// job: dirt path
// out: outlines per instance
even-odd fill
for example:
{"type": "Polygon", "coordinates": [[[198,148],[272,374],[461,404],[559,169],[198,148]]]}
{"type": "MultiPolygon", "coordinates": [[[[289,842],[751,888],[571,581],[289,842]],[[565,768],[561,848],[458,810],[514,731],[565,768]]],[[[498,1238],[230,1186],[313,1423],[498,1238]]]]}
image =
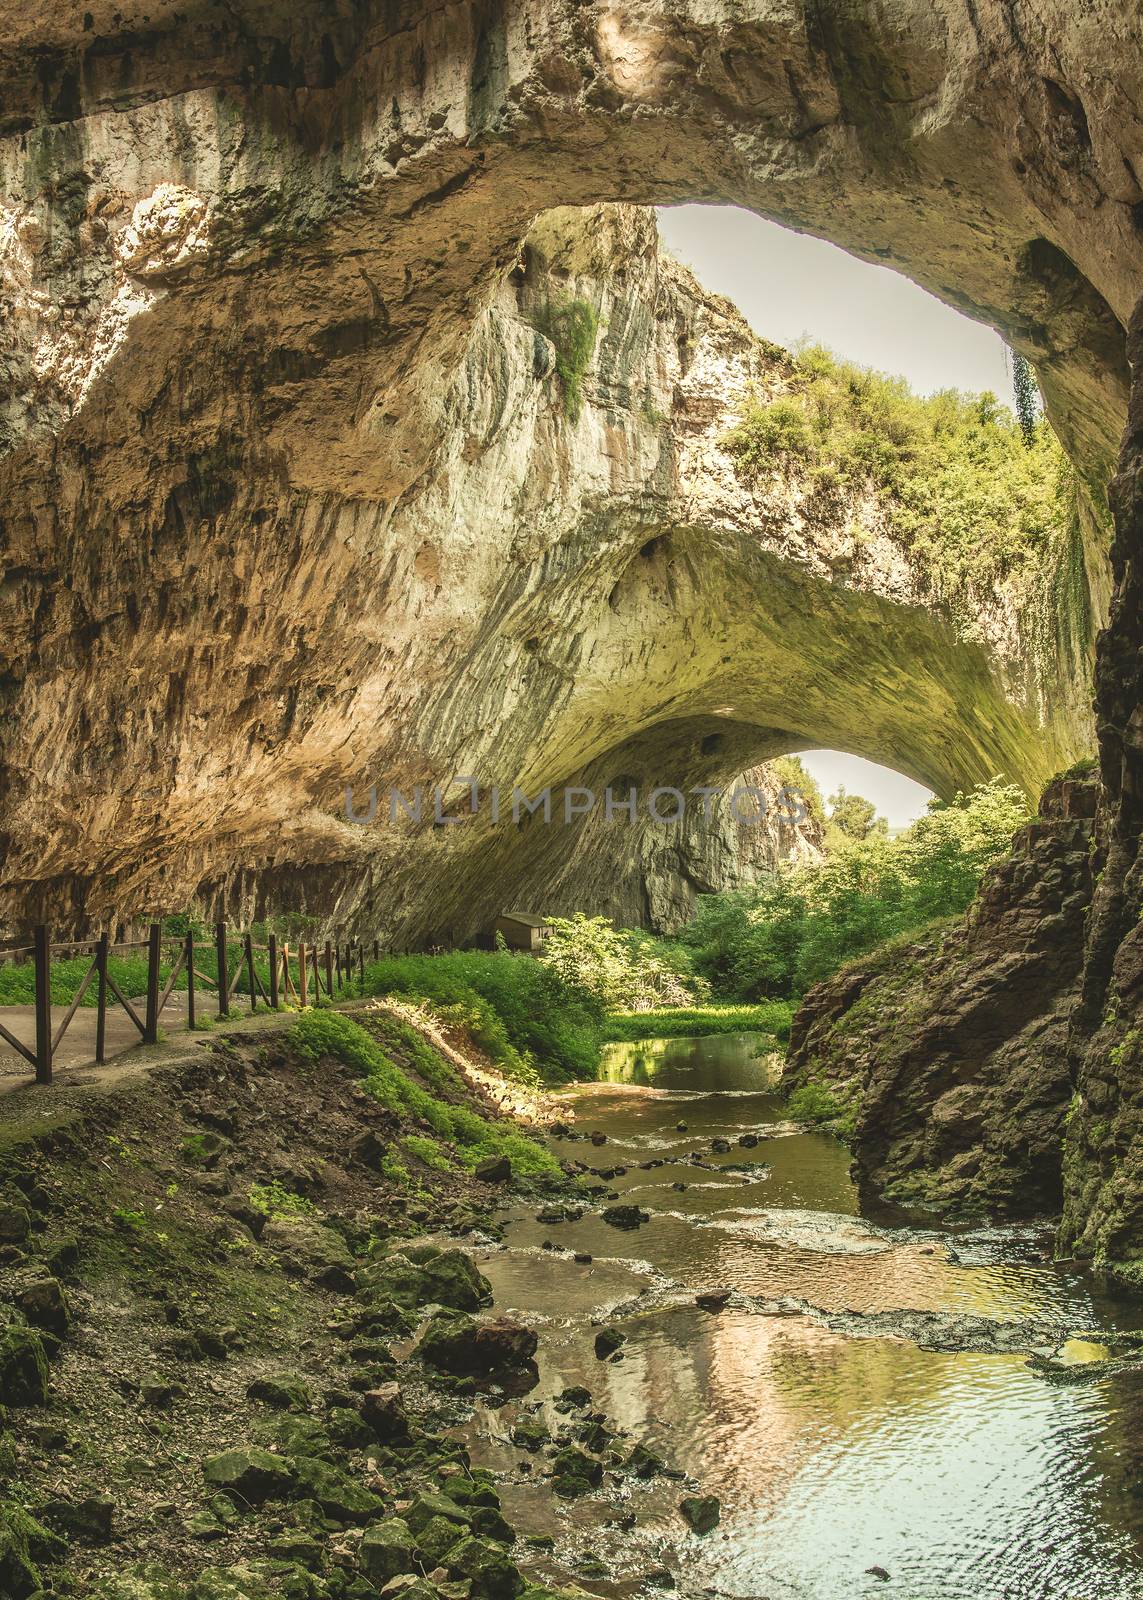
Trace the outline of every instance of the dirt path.
{"type": "MultiPolygon", "coordinates": [[[[105,1065],[95,1066],[96,1009],[81,1006],[73,1017],[54,1059],[55,1087],[80,1083],[110,1086],[129,1075],[186,1054],[195,1045],[208,1043],[214,1036],[213,1028],[189,1033],[186,1026],[186,994],[174,993],[159,1018],[164,1038],[154,1045],[142,1045],[138,1030],[120,1006],[109,1007],[106,1020],[105,1065]]],[[[16,1051],[4,1045],[0,1050],[0,1097],[24,1089],[37,1091],[31,1067],[16,1051]]],[[[256,1014],[240,1008],[221,1025],[228,1033],[289,1024],[295,1014],[291,1012],[274,1013],[262,1006],[256,1014]]],[[[34,1038],[34,1007],[28,1005],[0,1006],[0,1020],[15,1036],[31,1044],[34,1038]]],[[[53,1029],[63,1020],[67,1007],[62,1005],[52,1007],[53,1029]]],[[[142,1016],[146,1001],[132,999],[133,1006],[142,1016]]],[[[38,1092],[51,1094],[53,1087],[45,1086],[38,1092]]]]}

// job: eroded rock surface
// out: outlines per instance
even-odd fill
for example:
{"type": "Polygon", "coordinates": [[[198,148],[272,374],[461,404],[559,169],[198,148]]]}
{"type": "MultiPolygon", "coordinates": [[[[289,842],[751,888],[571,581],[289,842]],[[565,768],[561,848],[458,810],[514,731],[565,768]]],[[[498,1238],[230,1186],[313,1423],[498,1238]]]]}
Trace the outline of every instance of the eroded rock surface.
{"type": "MultiPolygon", "coordinates": [[[[719,198],[753,206],[895,266],[998,327],[1037,363],[1051,412],[1081,470],[1087,556],[1038,630],[1059,675],[1020,664],[1015,702],[1061,722],[1048,746],[1073,745],[1086,716],[1087,641],[1108,600],[1105,534],[1095,508],[1124,412],[1122,329],[1141,277],[1142,131],[1134,8],[1112,3],[1090,18],[1057,0],[1018,22],[1001,0],[862,8],[535,4],[355,7],[352,16],[242,1],[181,13],[98,6],[74,16],[8,5],[3,55],[5,358],[3,758],[10,917],[50,911],[61,925],[179,904],[196,888],[226,885],[235,909],[275,895],[405,941],[466,931],[470,908],[575,891],[523,848],[469,855],[429,834],[407,850],[348,832],[339,813],[347,781],[442,779],[501,755],[515,779],[637,775],[717,781],[802,738],[837,743],[859,722],[864,752],[948,786],[1004,764],[1034,784],[1062,764],[1009,721],[1017,650],[997,686],[990,661],[970,663],[923,614],[899,637],[901,591],[836,573],[813,536],[800,554],[789,501],[750,516],[755,552],[714,574],[734,509],[709,478],[687,479],[688,443],[723,392],[700,382],[713,337],[692,325],[679,282],[635,253],[608,297],[578,428],[566,427],[551,349],[518,311],[544,284],[527,263],[515,288],[511,270],[534,214],[558,202],[719,198]],[[790,636],[784,718],[749,676],[714,672],[713,648],[759,654],[753,627],[723,625],[751,611],[762,592],[771,625],[817,613],[823,636],[848,643],[823,680],[804,638],[790,636]],[[648,632],[625,633],[603,613],[617,584],[621,601],[648,590],[648,632]],[[684,753],[718,724],[728,742],[725,765],[684,753]],[[884,720],[871,702],[912,695],[917,717],[884,720]]],[[[605,876],[634,881],[630,841],[605,876]]]]}
{"type": "Polygon", "coordinates": [[[1073,1093],[1068,1060],[1068,1016],[1077,996],[1083,957],[1084,921],[1100,859],[1095,853],[1096,782],[1064,779],[1050,784],[1041,801],[1039,818],[1016,833],[1011,854],[986,873],[979,895],[962,923],[926,938],[897,942],[810,990],[791,1029],[788,1082],[825,1085],[852,1119],[856,1171],[866,1198],[956,1213],[1051,1214],[1061,1207],[1064,1130],[1073,1093]]]}

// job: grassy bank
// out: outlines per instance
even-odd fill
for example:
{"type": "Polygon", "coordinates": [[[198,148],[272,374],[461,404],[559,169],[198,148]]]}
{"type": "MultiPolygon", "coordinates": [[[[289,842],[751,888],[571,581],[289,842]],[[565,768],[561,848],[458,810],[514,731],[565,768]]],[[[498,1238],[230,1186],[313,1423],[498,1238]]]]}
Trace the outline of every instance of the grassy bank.
{"type": "Polygon", "coordinates": [[[655,1038],[698,1036],[744,1032],[757,1032],[770,1035],[777,1041],[784,1042],[788,1039],[793,1006],[791,1001],[774,1000],[756,1004],[707,1004],[688,1007],[673,1007],[650,1011],[611,1013],[604,1019],[603,1038],[607,1041],[635,1042],[655,1038]]]}

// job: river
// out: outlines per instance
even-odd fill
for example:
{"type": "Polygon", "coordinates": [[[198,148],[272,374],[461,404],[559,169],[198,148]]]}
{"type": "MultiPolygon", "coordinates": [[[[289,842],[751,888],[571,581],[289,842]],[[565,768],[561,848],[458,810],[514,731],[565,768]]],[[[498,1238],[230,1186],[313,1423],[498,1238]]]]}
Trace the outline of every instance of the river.
{"type": "Polygon", "coordinates": [[[651,1216],[638,1230],[616,1231],[591,1208],[578,1221],[539,1222],[536,1204],[511,1213],[502,1245],[478,1252],[499,1310],[518,1315],[540,1330],[540,1385],[527,1399],[479,1411],[472,1453],[505,1474],[504,1506],[523,1528],[552,1526],[544,1457],[529,1457],[507,1439],[521,1415],[567,1426],[552,1400],[573,1383],[591,1389],[594,1408],[722,1499],[720,1526],[702,1537],[689,1533],[677,1510],[683,1483],[610,1474],[597,1494],[559,1506],[556,1550],[539,1558],[544,1575],[606,1595],[631,1595],[673,1573],[680,1593],[800,1600],[890,1596],[921,1600],[1132,1600],[1143,1595],[1143,1365],[1091,1360],[1107,1354],[1086,1331],[1138,1327],[1139,1313],[1101,1297],[1086,1274],[1050,1262],[1050,1237],[1037,1229],[888,1229],[860,1217],[846,1151],[832,1139],[791,1125],[774,1087],[776,1064],[749,1035],[610,1046],[600,1082],[567,1091],[576,1131],[606,1134],[605,1144],[553,1139],[557,1154],[615,1174],[598,1181],[651,1216]],[[604,1321],[627,1335],[617,1359],[599,1360],[593,1342],[604,1321]],[[720,1312],[699,1309],[694,1294],[720,1286],[734,1291],[720,1312]]]}

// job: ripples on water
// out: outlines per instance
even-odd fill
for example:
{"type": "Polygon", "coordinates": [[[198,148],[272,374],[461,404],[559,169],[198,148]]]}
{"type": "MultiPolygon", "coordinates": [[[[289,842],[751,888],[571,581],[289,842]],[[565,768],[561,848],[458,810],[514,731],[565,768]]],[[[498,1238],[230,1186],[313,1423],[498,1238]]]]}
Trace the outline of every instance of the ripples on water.
{"type": "MultiPolygon", "coordinates": [[[[653,1214],[637,1233],[616,1233],[594,1213],[554,1228],[522,1213],[481,1266],[494,1283],[497,1305],[542,1322],[542,1397],[575,1382],[590,1387],[597,1407],[722,1497],[723,1522],[704,1540],[680,1535],[677,1485],[632,1491],[640,1523],[600,1593],[629,1593],[640,1570],[671,1557],[688,1591],[780,1600],[833,1600],[878,1595],[908,1600],[1143,1600],[1143,1375],[1120,1372],[1069,1385],[1053,1384],[1028,1366],[1025,1356],[927,1352],[901,1337],[850,1338],[805,1315],[768,1315],[734,1307],[712,1317],[692,1304],[694,1289],[722,1285],[769,1300],[796,1299],[829,1313],[910,1310],[1042,1321],[1063,1334],[1131,1316],[1097,1297],[1085,1276],[1051,1265],[1048,1240],[1032,1229],[894,1232],[859,1218],[845,1150],[830,1139],[792,1129],[772,1088],[773,1070],[749,1035],[614,1046],[603,1082],[572,1093],[578,1128],[607,1132],[606,1145],[560,1144],[558,1153],[627,1172],[607,1181],[653,1214]],[[628,1338],[620,1363],[595,1360],[593,1322],[622,1304],[628,1338]],[[595,1258],[589,1267],[541,1247],[545,1239],[595,1258]],[[730,1154],[711,1155],[714,1135],[731,1139],[730,1154]],[[744,1131],[764,1136],[752,1150],[734,1142],[744,1131]],[[668,1164],[642,1171],[638,1163],[661,1157],[668,1164]],[[626,1315],[637,1297],[648,1309],[626,1315]],[[698,1150],[711,1167],[689,1163],[698,1150]]],[[[583,1549],[598,1535],[599,1506],[578,1505],[562,1513],[583,1549]]],[[[524,1515],[541,1504],[550,1521],[550,1495],[525,1479],[504,1497],[524,1515]]],[[[488,1413],[484,1420],[504,1466],[510,1414],[488,1413]]]]}

